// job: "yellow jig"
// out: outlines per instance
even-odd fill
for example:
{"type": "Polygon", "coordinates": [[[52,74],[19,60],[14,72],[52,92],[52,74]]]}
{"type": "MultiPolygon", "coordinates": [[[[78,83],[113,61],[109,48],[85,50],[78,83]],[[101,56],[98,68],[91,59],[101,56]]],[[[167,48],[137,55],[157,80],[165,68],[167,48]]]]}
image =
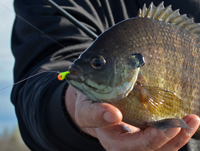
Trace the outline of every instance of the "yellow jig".
{"type": "Polygon", "coordinates": [[[68,73],[69,75],[70,71],[66,71],[64,72],[59,73],[58,77],[57,77],[60,81],[64,80],[68,73]]]}

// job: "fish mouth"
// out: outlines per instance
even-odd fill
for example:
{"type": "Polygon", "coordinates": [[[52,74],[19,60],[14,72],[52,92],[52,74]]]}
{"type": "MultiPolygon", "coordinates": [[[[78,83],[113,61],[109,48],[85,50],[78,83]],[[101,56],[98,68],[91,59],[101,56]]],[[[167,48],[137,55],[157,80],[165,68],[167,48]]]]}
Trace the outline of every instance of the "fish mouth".
{"type": "Polygon", "coordinates": [[[85,81],[85,76],[84,78],[83,73],[81,69],[82,68],[77,67],[79,66],[71,65],[73,66],[70,66],[68,70],[69,70],[70,73],[68,74],[66,78],[68,78],[66,79],[70,81],[71,80],[79,82],[81,82],[85,81]]]}
{"type": "Polygon", "coordinates": [[[94,101],[103,102],[109,102],[121,99],[127,96],[133,88],[135,82],[137,81],[138,77],[138,76],[133,77],[130,82],[125,82],[122,86],[118,87],[106,85],[102,83],[97,83],[88,77],[90,76],[83,72],[82,68],[79,66],[73,64],[73,65],[69,67],[68,71],[70,72],[66,77],[67,80],[69,84],[70,84],[75,88],[85,95],[90,99],[94,101]]]}

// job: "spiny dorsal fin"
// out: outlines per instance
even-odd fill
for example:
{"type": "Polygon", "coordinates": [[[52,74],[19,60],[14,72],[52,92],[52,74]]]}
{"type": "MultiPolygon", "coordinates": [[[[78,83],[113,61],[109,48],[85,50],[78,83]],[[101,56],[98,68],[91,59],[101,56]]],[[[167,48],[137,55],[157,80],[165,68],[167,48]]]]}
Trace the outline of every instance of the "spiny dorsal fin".
{"type": "Polygon", "coordinates": [[[165,8],[164,6],[164,2],[161,2],[156,8],[153,3],[152,1],[147,10],[146,4],[145,3],[142,9],[139,9],[138,16],[138,17],[154,19],[156,20],[163,21],[163,22],[176,25],[186,30],[188,30],[192,33],[197,34],[199,37],[200,35],[200,24],[198,23],[194,23],[193,18],[191,19],[186,16],[188,15],[180,15],[179,10],[179,9],[174,11],[171,9],[171,5],[170,5],[165,8]]]}

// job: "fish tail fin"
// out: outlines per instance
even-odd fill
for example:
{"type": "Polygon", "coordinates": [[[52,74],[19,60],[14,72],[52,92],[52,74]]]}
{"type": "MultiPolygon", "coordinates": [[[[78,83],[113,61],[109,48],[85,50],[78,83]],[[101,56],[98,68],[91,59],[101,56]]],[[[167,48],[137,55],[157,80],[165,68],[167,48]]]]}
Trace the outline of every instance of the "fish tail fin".
{"type": "Polygon", "coordinates": [[[183,119],[173,118],[168,118],[170,119],[165,119],[151,122],[147,122],[147,126],[148,125],[155,128],[160,129],[164,131],[165,131],[170,128],[180,127],[182,128],[191,129],[186,123],[183,119]]]}

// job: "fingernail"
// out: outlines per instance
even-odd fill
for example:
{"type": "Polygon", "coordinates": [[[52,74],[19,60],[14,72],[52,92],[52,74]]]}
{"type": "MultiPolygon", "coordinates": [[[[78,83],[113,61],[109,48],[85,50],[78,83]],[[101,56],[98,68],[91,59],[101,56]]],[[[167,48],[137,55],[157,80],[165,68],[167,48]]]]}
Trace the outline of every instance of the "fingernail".
{"type": "Polygon", "coordinates": [[[118,120],[114,115],[109,112],[105,112],[103,115],[103,117],[107,122],[112,123],[119,121],[118,120]]]}
{"type": "Polygon", "coordinates": [[[191,120],[188,124],[188,127],[189,125],[190,129],[185,129],[186,134],[189,136],[193,134],[195,127],[195,126],[197,122],[198,121],[198,123],[200,119],[198,117],[198,120],[191,120]]]}
{"type": "Polygon", "coordinates": [[[164,131],[165,136],[168,138],[170,138],[176,134],[180,131],[180,128],[169,128],[168,130],[164,131]]]}

